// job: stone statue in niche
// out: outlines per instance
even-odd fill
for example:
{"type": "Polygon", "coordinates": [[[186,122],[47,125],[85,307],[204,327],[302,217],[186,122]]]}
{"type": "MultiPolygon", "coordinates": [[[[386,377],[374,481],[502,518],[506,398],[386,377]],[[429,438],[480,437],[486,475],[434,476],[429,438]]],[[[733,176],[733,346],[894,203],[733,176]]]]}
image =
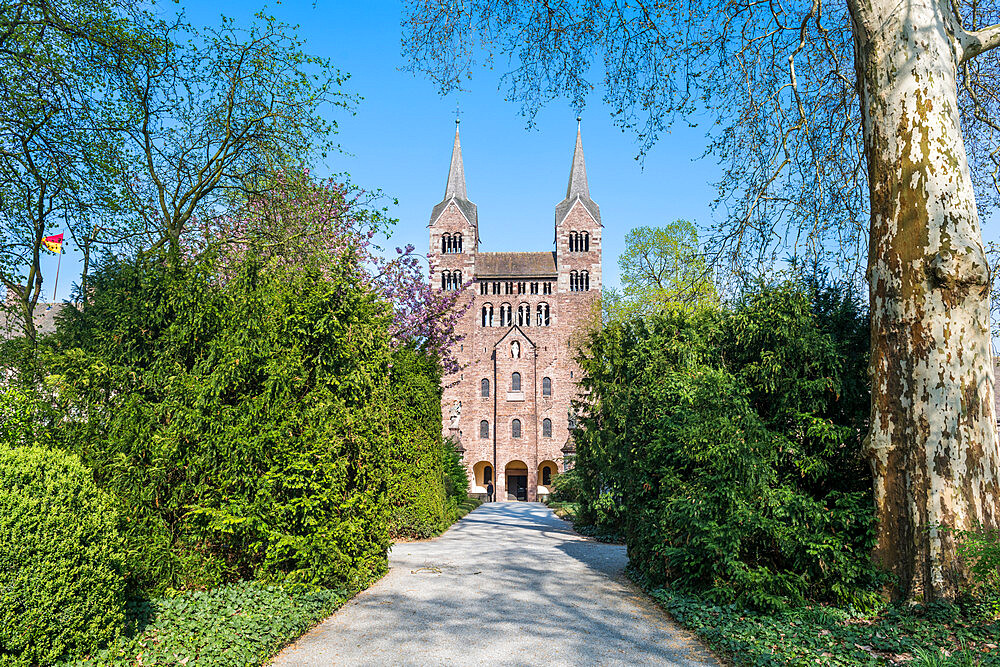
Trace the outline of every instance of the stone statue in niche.
{"type": "Polygon", "coordinates": [[[462,405],[460,400],[455,400],[449,412],[450,424],[450,428],[457,428],[460,418],[462,405]]]}
{"type": "Polygon", "coordinates": [[[512,358],[516,359],[520,357],[520,345],[518,341],[513,341],[511,344],[511,354],[512,358]]]}

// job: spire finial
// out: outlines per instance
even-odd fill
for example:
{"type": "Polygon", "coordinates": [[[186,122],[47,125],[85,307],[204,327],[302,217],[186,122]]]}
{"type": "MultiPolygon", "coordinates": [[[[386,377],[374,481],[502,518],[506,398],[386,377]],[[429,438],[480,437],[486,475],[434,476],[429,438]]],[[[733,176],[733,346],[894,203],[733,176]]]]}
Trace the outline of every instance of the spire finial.
{"type": "Polygon", "coordinates": [[[445,196],[445,200],[455,197],[463,199],[467,199],[465,180],[459,133],[459,125],[460,119],[456,116],[456,130],[454,143],[445,196]]]}
{"type": "Polygon", "coordinates": [[[567,199],[571,199],[575,196],[579,195],[585,198],[589,199],[589,188],[587,180],[584,155],[582,146],[581,125],[581,116],[577,115],[578,130],[567,191],[567,199]]]}

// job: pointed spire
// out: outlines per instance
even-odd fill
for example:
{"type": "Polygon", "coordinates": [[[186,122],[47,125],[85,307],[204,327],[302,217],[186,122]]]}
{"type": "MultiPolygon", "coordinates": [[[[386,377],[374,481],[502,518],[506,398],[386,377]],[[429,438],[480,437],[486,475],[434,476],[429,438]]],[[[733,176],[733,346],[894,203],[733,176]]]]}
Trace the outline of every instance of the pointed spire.
{"type": "Polygon", "coordinates": [[[578,129],[575,148],[572,163],[566,198],[571,199],[578,195],[589,200],[589,190],[586,173],[586,169],[584,155],[582,146],[581,127],[581,117],[577,116],[578,129]]]}
{"type": "Polygon", "coordinates": [[[444,200],[448,200],[454,197],[462,199],[467,199],[466,187],[459,134],[459,126],[460,120],[456,118],[456,131],[451,161],[444,200]]]}

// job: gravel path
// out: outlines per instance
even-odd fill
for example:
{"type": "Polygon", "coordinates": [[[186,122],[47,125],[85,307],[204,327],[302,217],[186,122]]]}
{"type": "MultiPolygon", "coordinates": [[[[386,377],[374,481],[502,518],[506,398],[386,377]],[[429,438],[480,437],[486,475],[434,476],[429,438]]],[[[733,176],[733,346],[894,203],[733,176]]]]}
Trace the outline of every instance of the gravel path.
{"type": "Polygon", "coordinates": [[[272,665],[678,665],[686,667],[718,664],[690,634],[680,628],[624,576],[625,547],[599,543],[580,536],[542,504],[513,502],[482,505],[438,538],[429,541],[395,544],[390,553],[390,572],[276,657],[272,665]]]}

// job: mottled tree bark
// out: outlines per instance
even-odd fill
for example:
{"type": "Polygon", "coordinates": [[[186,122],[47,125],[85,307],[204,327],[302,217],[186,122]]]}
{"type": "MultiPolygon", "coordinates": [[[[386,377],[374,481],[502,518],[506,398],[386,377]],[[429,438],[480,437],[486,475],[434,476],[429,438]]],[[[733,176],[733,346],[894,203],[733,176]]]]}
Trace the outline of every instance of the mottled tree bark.
{"type": "Polygon", "coordinates": [[[855,37],[856,63],[870,186],[871,220],[868,270],[872,321],[872,410],[868,452],[874,470],[879,528],[875,558],[898,577],[893,597],[911,599],[953,599],[969,576],[957,557],[953,536],[937,526],[959,529],[996,528],[1000,522],[1000,459],[994,410],[988,298],[990,276],[982,245],[978,214],[960,125],[957,95],[957,72],[962,59],[984,50],[977,35],[963,32],[947,0],[849,0],[855,37]]]}

